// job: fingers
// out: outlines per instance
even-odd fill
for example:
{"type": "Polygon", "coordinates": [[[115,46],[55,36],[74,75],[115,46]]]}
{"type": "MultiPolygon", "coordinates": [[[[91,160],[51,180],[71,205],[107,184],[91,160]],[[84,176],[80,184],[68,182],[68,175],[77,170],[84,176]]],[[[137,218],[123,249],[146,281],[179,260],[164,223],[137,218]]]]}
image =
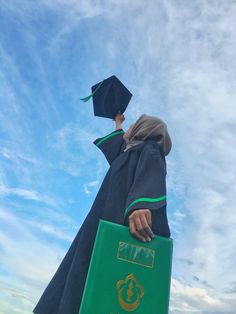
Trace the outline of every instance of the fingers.
{"type": "Polygon", "coordinates": [[[117,114],[112,120],[116,121],[117,120],[123,122],[125,119],[124,113],[123,115],[119,110],[117,114]]]}
{"type": "Polygon", "coordinates": [[[146,242],[145,237],[140,234],[139,233],[136,229],[136,226],[133,219],[131,217],[129,220],[130,233],[139,240],[143,242],[146,242]]]}
{"type": "Polygon", "coordinates": [[[152,227],[152,215],[150,210],[149,209],[146,213],[146,215],[147,221],[149,226],[152,227]]]}
{"type": "Polygon", "coordinates": [[[130,233],[139,240],[144,241],[142,242],[150,241],[154,236],[154,234],[151,229],[152,222],[151,215],[151,211],[148,209],[138,209],[140,210],[135,210],[129,217],[129,221],[130,233]]]}
{"type": "Polygon", "coordinates": [[[151,228],[150,227],[148,223],[146,215],[144,214],[145,215],[141,215],[140,219],[142,223],[143,231],[146,233],[147,237],[152,238],[154,237],[154,235],[151,228]]]}
{"type": "Polygon", "coordinates": [[[136,218],[135,216],[134,223],[136,227],[137,232],[142,236],[145,238],[143,239],[150,241],[151,239],[149,237],[148,233],[146,231],[144,226],[146,226],[144,222],[142,220],[141,222],[141,217],[137,216],[136,218]]]}

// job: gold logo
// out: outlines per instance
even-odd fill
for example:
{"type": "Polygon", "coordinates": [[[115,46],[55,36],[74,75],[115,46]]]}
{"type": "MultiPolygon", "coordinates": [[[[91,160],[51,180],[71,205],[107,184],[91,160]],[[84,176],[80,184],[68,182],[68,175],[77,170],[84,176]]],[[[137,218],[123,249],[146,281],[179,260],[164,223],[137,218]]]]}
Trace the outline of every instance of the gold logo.
{"type": "Polygon", "coordinates": [[[124,310],[128,311],[132,311],[136,309],[139,305],[140,303],[140,299],[143,297],[144,293],[144,288],[139,284],[138,283],[137,278],[131,273],[131,274],[126,276],[125,280],[119,280],[116,285],[116,287],[118,294],[118,300],[120,305],[124,310]]]}

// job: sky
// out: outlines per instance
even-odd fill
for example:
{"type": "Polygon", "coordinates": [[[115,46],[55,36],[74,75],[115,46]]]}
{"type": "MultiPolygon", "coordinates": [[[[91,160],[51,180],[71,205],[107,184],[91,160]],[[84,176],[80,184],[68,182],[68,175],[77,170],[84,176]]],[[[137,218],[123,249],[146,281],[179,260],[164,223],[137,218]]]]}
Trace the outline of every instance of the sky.
{"type": "Polygon", "coordinates": [[[235,199],[236,191],[236,34],[236,0],[119,0],[79,0],[19,0],[0,0],[0,314],[26,314],[30,313],[59,265],[91,207],[109,166],[104,157],[93,143],[95,139],[114,131],[114,121],[93,116],[92,102],[82,103],[79,98],[89,95],[91,86],[114,74],[130,89],[133,97],[125,113],[126,119],[123,126],[125,130],[143,113],[158,116],[166,121],[173,144],[172,150],[167,159],[168,218],[174,243],[170,306],[170,314],[236,314],[236,251],[235,247],[236,231],[235,199]]]}

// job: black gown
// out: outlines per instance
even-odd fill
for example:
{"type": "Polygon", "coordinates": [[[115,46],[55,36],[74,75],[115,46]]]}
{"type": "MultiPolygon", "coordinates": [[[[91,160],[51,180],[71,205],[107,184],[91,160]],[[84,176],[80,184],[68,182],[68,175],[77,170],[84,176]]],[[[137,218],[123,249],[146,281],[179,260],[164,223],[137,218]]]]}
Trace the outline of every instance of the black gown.
{"type": "Polygon", "coordinates": [[[124,131],[119,129],[102,138],[95,139],[94,143],[104,154],[110,165],[109,169],[98,192],[91,209],[88,214],[59,267],[40,299],[33,312],[36,314],[78,314],[94,242],[100,218],[109,221],[119,224],[128,225],[128,217],[130,213],[136,209],[145,208],[149,208],[152,212],[152,229],[155,234],[167,237],[171,236],[167,220],[166,209],[166,167],[165,158],[159,146],[155,141],[149,140],[130,148],[124,152],[126,144],[123,138],[124,131]]]}

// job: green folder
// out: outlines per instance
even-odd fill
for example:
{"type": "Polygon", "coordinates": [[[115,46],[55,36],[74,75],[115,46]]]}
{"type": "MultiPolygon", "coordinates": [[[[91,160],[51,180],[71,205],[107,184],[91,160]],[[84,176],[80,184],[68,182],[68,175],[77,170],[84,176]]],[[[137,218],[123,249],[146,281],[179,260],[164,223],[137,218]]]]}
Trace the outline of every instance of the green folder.
{"type": "Polygon", "coordinates": [[[128,227],[112,223],[104,220],[100,220],[90,264],[82,300],[79,314],[121,314],[131,312],[137,314],[168,314],[172,257],[172,253],[173,243],[172,239],[159,236],[155,236],[151,242],[143,243],[135,239],[130,233],[128,227]]]}

